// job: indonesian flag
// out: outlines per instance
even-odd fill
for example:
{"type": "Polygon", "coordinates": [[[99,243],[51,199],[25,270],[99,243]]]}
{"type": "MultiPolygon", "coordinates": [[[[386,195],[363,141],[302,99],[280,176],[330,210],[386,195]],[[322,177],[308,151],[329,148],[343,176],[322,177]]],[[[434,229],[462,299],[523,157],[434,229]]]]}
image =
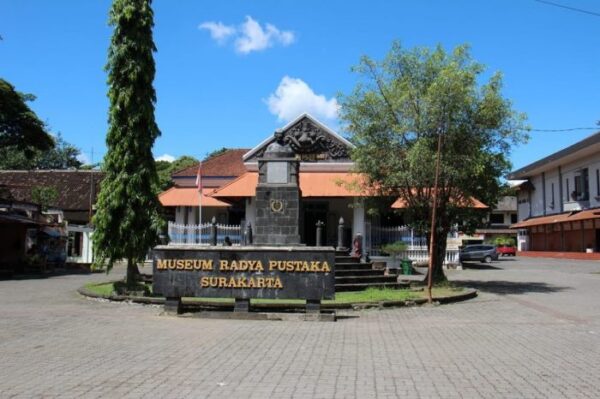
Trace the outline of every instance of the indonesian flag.
{"type": "Polygon", "coordinates": [[[196,184],[198,191],[202,192],[202,162],[200,162],[198,167],[196,180],[195,184],[196,184]]]}

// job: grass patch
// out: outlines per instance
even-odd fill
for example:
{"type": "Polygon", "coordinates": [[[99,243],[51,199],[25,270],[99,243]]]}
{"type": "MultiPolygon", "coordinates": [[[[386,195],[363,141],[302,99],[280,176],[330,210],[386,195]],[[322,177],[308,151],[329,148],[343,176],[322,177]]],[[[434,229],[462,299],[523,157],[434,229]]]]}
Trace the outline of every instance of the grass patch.
{"type": "Polygon", "coordinates": [[[105,283],[101,284],[93,283],[87,283],[89,284],[85,284],[84,288],[89,291],[97,295],[106,296],[111,296],[114,291],[114,284],[112,283],[105,283]]]}
{"type": "MultiPolygon", "coordinates": [[[[407,289],[372,288],[362,291],[348,292],[344,292],[336,293],[336,300],[324,300],[323,304],[342,304],[368,302],[397,301],[402,301],[426,298],[426,291],[415,291],[407,289]]],[[[119,288],[120,282],[115,283],[111,282],[102,284],[90,283],[85,285],[86,289],[98,295],[105,296],[110,296],[119,288]]],[[[463,291],[463,288],[454,286],[450,284],[445,284],[440,287],[434,287],[432,293],[434,297],[440,297],[456,295],[463,291]]],[[[260,304],[304,304],[306,301],[299,299],[251,299],[251,303],[260,304]]],[[[205,302],[234,303],[234,298],[188,298],[189,301],[200,303],[205,302]]],[[[142,289],[151,290],[151,284],[146,284],[142,289]]]]}
{"type": "Polygon", "coordinates": [[[151,296],[152,290],[152,285],[144,283],[136,283],[134,287],[127,287],[126,283],[119,281],[120,282],[100,283],[102,284],[93,283],[89,283],[84,286],[86,289],[98,295],[109,296],[114,294],[121,295],[126,295],[129,291],[129,295],[134,296],[151,296]]]}
{"type": "Polygon", "coordinates": [[[336,300],[325,300],[324,303],[349,303],[370,302],[393,301],[398,301],[413,300],[419,298],[421,293],[405,289],[375,288],[369,288],[363,291],[341,292],[336,294],[336,300]]]}

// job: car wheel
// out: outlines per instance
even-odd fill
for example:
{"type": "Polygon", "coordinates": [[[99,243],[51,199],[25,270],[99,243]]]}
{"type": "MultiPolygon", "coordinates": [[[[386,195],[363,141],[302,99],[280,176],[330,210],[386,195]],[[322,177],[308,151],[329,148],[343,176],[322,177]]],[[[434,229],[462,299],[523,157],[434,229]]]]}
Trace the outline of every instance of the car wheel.
{"type": "Polygon", "coordinates": [[[491,255],[490,257],[489,255],[484,258],[484,263],[491,263],[492,260],[491,255]]]}

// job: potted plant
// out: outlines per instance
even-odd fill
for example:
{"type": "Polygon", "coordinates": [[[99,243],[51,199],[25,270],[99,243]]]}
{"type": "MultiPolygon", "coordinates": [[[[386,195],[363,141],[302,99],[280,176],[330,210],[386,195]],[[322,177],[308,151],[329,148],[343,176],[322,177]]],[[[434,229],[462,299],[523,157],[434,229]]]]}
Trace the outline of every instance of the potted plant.
{"type": "Polygon", "coordinates": [[[398,241],[393,243],[383,245],[381,249],[387,254],[391,256],[391,264],[392,265],[388,264],[388,268],[394,268],[398,269],[400,265],[400,260],[398,256],[401,254],[405,253],[407,248],[407,244],[401,241],[398,241]]]}

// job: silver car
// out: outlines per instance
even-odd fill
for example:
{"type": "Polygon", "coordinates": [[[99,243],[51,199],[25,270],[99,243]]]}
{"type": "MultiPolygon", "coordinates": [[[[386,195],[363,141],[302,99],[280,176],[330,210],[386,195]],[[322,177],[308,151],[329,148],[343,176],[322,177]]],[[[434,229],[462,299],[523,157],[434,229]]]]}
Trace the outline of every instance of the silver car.
{"type": "Polygon", "coordinates": [[[481,245],[468,245],[462,248],[459,253],[459,258],[460,262],[467,261],[478,261],[486,263],[489,263],[493,260],[498,260],[498,254],[495,246],[491,245],[479,244],[481,245]]]}

